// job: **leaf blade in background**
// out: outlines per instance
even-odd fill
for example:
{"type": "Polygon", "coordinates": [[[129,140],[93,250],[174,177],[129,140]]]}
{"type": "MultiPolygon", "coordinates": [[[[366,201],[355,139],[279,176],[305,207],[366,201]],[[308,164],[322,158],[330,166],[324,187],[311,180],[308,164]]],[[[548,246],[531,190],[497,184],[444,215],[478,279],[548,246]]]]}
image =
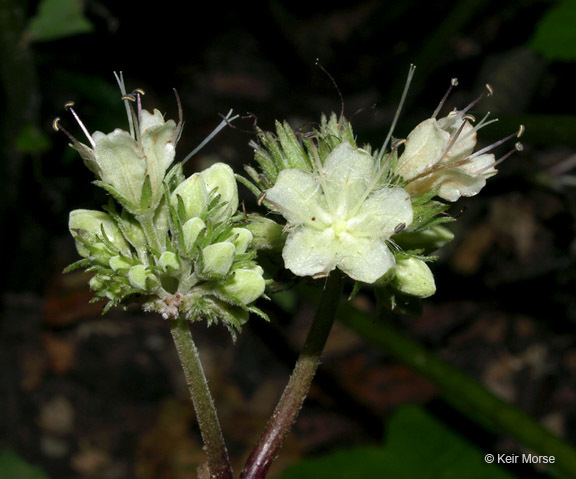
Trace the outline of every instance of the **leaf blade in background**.
{"type": "Polygon", "coordinates": [[[36,14],[30,21],[26,30],[26,35],[29,40],[34,42],[49,41],[79,34],[92,32],[94,28],[90,21],[84,16],[83,9],[83,3],[79,0],[42,0],[39,6],[36,14]]]}

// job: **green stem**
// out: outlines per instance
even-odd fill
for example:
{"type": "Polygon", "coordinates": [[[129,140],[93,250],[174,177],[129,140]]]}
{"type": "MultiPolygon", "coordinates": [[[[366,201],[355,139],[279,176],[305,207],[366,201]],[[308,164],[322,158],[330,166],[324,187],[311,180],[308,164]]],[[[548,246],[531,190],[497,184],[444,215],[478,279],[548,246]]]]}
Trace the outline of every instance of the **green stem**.
{"type": "Polygon", "coordinates": [[[208,460],[209,477],[216,479],[232,479],[233,475],[229,460],[228,454],[212,398],[197,350],[190,331],[188,322],[183,318],[170,320],[171,333],[182,365],[197,417],[208,460]]]}
{"type": "Polygon", "coordinates": [[[148,214],[140,215],[136,217],[137,220],[141,225],[147,240],[147,243],[155,249],[159,251],[164,250],[161,248],[160,241],[157,234],[156,227],[154,223],[154,213],[150,213],[148,214]]]}
{"type": "Polygon", "coordinates": [[[576,452],[571,446],[552,434],[524,412],[494,395],[479,383],[429,352],[391,327],[382,320],[375,321],[346,304],[346,309],[341,316],[341,321],[366,339],[390,353],[399,360],[434,383],[448,402],[466,414],[476,418],[482,423],[487,423],[510,435],[540,455],[555,456],[555,466],[569,477],[576,477],[576,452]]]}
{"type": "Polygon", "coordinates": [[[328,279],[320,302],[304,345],[288,383],[264,432],[256,446],[249,457],[241,474],[241,479],[261,479],[265,478],[272,463],[276,458],[280,449],[296,418],[308,393],[312,381],[320,361],[323,350],[334,320],[342,292],[342,278],[339,272],[334,272],[328,279]]]}

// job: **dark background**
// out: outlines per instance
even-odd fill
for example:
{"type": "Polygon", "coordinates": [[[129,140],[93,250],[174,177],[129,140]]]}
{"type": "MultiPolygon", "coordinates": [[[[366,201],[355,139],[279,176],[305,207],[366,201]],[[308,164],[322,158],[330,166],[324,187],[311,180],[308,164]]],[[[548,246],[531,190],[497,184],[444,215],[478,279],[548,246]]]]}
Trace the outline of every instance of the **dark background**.
{"type": "MultiPolygon", "coordinates": [[[[499,1],[486,0],[383,2],[333,2],[328,7],[305,2],[234,3],[208,2],[198,6],[169,0],[153,6],[129,2],[85,1],[85,14],[94,27],[92,32],[44,42],[27,41],[25,26],[37,10],[37,2],[1,1],[2,83],[1,237],[2,271],[0,443],[45,469],[53,478],[183,478],[201,459],[200,442],[178,364],[162,320],[133,311],[114,311],[101,318],[99,304],[92,304],[83,274],[60,275],[63,268],[78,258],[66,226],[70,209],[97,208],[107,200],[62,134],[50,130],[55,116],[80,140],[82,134],[62,106],[70,99],[90,131],[126,127],[124,111],[112,72],[122,70],[129,88],[145,89],[144,105],[176,117],[175,87],[183,102],[185,130],[176,155],[181,159],[205,137],[230,108],[243,116],[186,165],[188,174],[218,160],[229,162],[238,173],[250,159],[254,125],[271,130],[275,119],[288,119],[295,128],[318,121],[321,113],[344,110],[352,119],[359,142],[383,142],[411,63],[417,64],[416,75],[396,133],[401,138],[432,113],[454,76],[461,82],[443,111],[468,104],[491,82],[496,94],[478,105],[473,114],[490,111],[502,120],[480,132],[485,144],[503,137],[525,124],[524,152],[508,159],[478,197],[459,202],[451,211],[459,220],[451,228],[458,234],[434,266],[439,293],[426,301],[421,317],[394,316],[390,321],[414,338],[574,443],[576,386],[574,235],[576,199],[571,169],[576,163],[576,124],[573,110],[575,62],[550,59],[529,47],[540,22],[553,3],[542,1],[499,1]],[[33,138],[20,142],[23,128],[32,128],[33,138]],[[316,64],[318,58],[338,87],[316,64]]],[[[513,440],[486,431],[450,410],[430,383],[338,325],[329,343],[323,372],[279,461],[278,469],[302,456],[380,440],[385,419],[400,403],[411,402],[422,404],[484,450],[519,451],[513,440]]],[[[269,305],[273,322],[269,327],[254,317],[234,348],[226,331],[195,326],[231,453],[237,469],[272,409],[313,310],[293,294],[269,305]]],[[[520,477],[537,477],[540,472],[519,468],[520,477]]],[[[368,291],[356,300],[372,304],[368,291]]],[[[511,143],[496,150],[501,156],[511,148],[511,143]]],[[[241,190],[249,206],[254,200],[241,190]]]]}

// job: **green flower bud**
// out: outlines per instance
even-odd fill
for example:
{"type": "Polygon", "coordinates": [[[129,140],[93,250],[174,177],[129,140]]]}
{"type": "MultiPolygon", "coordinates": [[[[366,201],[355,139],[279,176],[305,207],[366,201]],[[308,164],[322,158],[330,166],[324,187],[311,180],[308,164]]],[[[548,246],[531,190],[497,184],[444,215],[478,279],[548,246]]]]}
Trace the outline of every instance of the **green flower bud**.
{"type": "Polygon", "coordinates": [[[149,289],[147,282],[149,281],[149,278],[154,278],[153,272],[152,274],[145,265],[140,264],[132,267],[128,273],[128,277],[131,284],[134,288],[140,289],[146,291],[149,289]]]}
{"type": "Polygon", "coordinates": [[[228,295],[233,297],[245,304],[248,304],[254,301],[264,293],[265,285],[265,281],[262,276],[263,272],[262,267],[255,267],[250,269],[237,269],[232,275],[232,280],[220,288],[221,290],[228,295]]]}
{"type": "Polygon", "coordinates": [[[237,237],[232,241],[236,249],[236,254],[240,254],[245,253],[251,243],[253,236],[249,230],[245,228],[232,228],[232,234],[237,237]]]}
{"type": "Polygon", "coordinates": [[[123,253],[128,256],[130,253],[130,249],[120,230],[112,219],[108,214],[101,211],[93,210],[75,210],[70,213],[69,220],[69,228],[72,235],[76,241],[76,246],[78,251],[81,256],[86,257],[90,257],[90,252],[82,243],[82,241],[89,241],[94,247],[102,243],[102,252],[106,251],[105,246],[102,242],[101,236],[103,228],[107,239],[123,253]]]}
{"type": "Polygon", "coordinates": [[[454,234],[447,228],[439,224],[428,229],[420,231],[414,232],[401,233],[394,236],[394,241],[404,250],[424,249],[426,251],[435,251],[454,239],[454,234]]]}
{"type": "Polygon", "coordinates": [[[202,274],[217,275],[222,277],[227,274],[234,260],[235,250],[233,243],[227,242],[220,242],[208,246],[202,250],[202,274]]]}
{"type": "Polygon", "coordinates": [[[252,245],[258,250],[265,250],[277,252],[281,252],[286,240],[283,227],[271,219],[261,216],[254,216],[250,215],[250,222],[245,226],[253,235],[252,245]]]}
{"type": "Polygon", "coordinates": [[[434,278],[432,273],[426,263],[416,258],[410,257],[398,260],[396,264],[396,275],[391,283],[394,288],[403,293],[421,298],[425,298],[435,294],[436,288],[434,278]]]}
{"type": "Polygon", "coordinates": [[[178,210],[179,204],[178,197],[180,197],[184,207],[186,218],[187,219],[198,217],[199,218],[203,218],[206,212],[208,198],[208,194],[205,183],[200,173],[195,173],[178,186],[171,195],[171,203],[172,207],[178,210]]]}
{"type": "Polygon", "coordinates": [[[110,257],[109,264],[110,268],[114,271],[131,268],[133,266],[131,262],[130,262],[125,258],[119,255],[118,255],[111,258],[110,257]]]}
{"type": "Polygon", "coordinates": [[[226,164],[222,163],[217,163],[200,173],[208,191],[216,191],[220,196],[220,202],[226,203],[226,206],[216,211],[210,221],[219,222],[228,219],[235,213],[238,207],[238,193],[236,180],[232,168],[226,164]]]}
{"type": "Polygon", "coordinates": [[[140,249],[145,247],[147,243],[147,239],[143,230],[139,222],[131,215],[124,210],[121,215],[119,225],[126,238],[136,249],[140,249]]]}
{"type": "Polygon", "coordinates": [[[180,263],[176,254],[169,251],[167,251],[161,254],[159,261],[159,264],[162,268],[164,272],[168,273],[172,272],[176,272],[180,270],[180,263]]]}
{"type": "Polygon", "coordinates": [[[200,218],[196,217],[187,221],[182,227],[185,247],[187,254],[191,254],[192,250],[201,231],[206,228],[205,224],[200,218]]]}

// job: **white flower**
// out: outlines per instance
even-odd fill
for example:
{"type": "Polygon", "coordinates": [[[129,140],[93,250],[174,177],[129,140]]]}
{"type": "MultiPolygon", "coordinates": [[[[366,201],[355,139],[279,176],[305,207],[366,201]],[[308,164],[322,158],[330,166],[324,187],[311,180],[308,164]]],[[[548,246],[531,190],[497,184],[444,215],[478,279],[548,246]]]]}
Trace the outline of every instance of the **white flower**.
{"type": "Polygon", "coordinates": [[[353,279],[367,283],[373,283],[396,265],[394,256],[386,243],[399,225],[409,225],[414,218],[409,194],[403,188],[384,185],[380,182],[381,174],[376,161],[371,155],[344,142],[335,148],[326,159],[324,164],[311,173],[298,169],[288,169],[281,171],[274,187],[266,191],[266,199],[281,212],[288,222],[289,233],[283,252],[285,266],[298,276],[311,276],[328,273],[337,267],[353,279]]]}
{"type": "Polygon", "coordinates": [[[407,181],[406,190],[413,195],[421,195],[438,187],[438,196],[448,201],[456,201],[462,196],[474,196],[485,186],[486,180],[497,173],[494,154],[488,153],[473,153],[477,140],[477,130],[482,126],[482,122],[476,127],[471,126],[468,116],[464,116],[462,112],[455,111],[438,120],[433,117],[422,122],[408,135],[403,154],[399,157],[395,173],[407,181]]]}
{"type": "Polygon", "coordinates": [[[144,183],[149,176],[151,196],[148,201],[150,207],[155,208],[162,197],[162,184],[167,170],[174,160],[175,154],[175,146],[179,129],[177,124],[172,120],[165,121],[160,111],[156,110],[152,113],[142,109],[135,127],[137,131],[133,135],[121,129],[115,129],[112,133],[106,134],[96,131],[89,138],[91,147],[78,142],[74,145],[87,165],[104,184],[110,187],[127,201],[131,210],[136,211],[146,205],[141,205],[144,183]]]}

